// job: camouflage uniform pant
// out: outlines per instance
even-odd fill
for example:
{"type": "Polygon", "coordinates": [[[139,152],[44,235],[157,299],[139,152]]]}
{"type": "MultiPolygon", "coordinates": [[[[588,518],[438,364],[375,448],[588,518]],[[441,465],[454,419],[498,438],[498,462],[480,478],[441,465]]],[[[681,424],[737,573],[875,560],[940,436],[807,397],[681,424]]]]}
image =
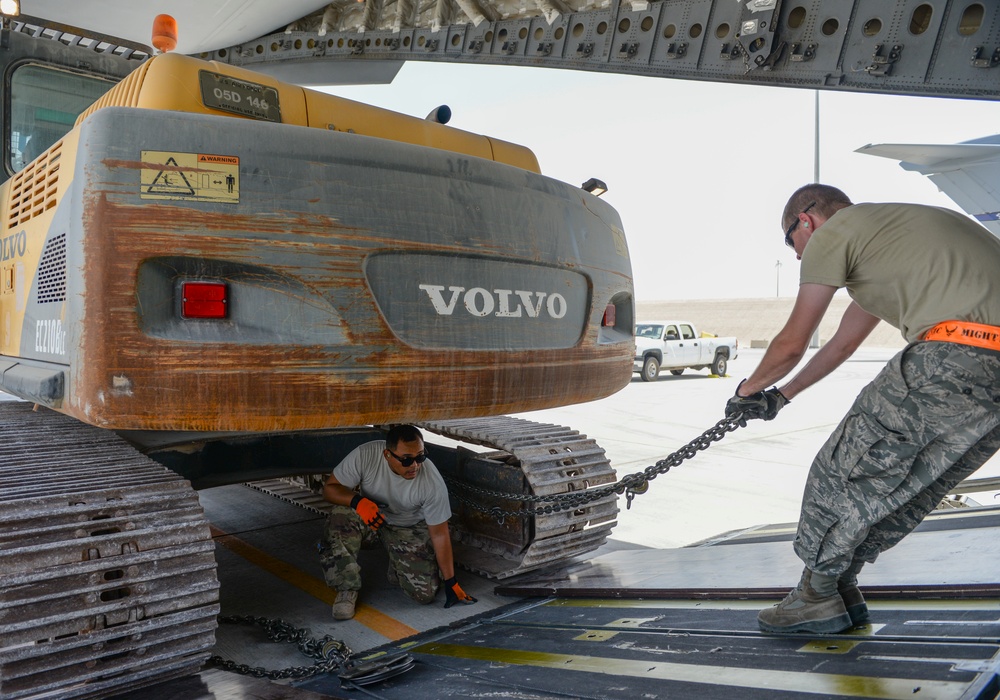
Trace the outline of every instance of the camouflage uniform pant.
{"type": "Polygon", "coordinates": [[[393,526],[385,522],[375,534],[352,508],[334,505],[327,522],[324,541],[320,551],[320,561],[327,585],[336,590],[361,590],[361,569],[356,558],[362,547],[381,544],[389,554],[390,580],[394,571],[400,586],[409,597],[420,603],[432,603],[440,584],[438,566],[426,523],[421,522],[412,526],[393,526]]]}
{"type": "Polygon", "coordinates": [[[898,354],[858,396],[851,409],[815,458],[807,479],[794,549],[808,568],[820,574],[849,578],[912,531],[955,485],[973,473],[1000,448],[1000,353],[946,342],[913,343],[898,354]]]}

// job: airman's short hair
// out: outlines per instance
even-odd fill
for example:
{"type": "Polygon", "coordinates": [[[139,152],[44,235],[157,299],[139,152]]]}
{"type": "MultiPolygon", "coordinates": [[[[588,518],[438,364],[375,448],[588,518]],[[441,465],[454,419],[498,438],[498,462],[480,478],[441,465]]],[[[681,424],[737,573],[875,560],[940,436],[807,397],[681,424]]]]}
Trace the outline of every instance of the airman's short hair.
{"type": "Polygon", "coordinates": [[[406,424],[395,425],[390,429],[386,435],[386,447],[391,450],[395,450],[397,446],[400,442],[412,442],[419,439],[423,441],[422,433],[419,429],[412,425],[406,424]]]}
{"type": "Polygon", "coordinates": [[[848,196],[841,190],[833,186],[816,183],[812,183],[801,187],[793,193],[786,204],[782,214],[781,223],[781,230],[786,232],[800,213],[812,204],[812,210],[824,218],[829,218],[837,211],[853,204],[848,196]]]}

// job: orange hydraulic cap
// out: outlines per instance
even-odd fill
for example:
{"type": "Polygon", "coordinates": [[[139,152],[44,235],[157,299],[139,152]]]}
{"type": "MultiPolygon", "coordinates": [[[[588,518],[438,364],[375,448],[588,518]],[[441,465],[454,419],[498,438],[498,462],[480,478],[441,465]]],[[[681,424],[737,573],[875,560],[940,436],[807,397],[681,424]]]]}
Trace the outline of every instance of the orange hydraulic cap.
{"type": "Polygon", "coordinates": [[[160,14],[154,18],[152,30],[152,43],[155,49],[161,52],[169,52],[176,48],[178,36],[177,22],[172,16],[165,14],[160,14]]]}

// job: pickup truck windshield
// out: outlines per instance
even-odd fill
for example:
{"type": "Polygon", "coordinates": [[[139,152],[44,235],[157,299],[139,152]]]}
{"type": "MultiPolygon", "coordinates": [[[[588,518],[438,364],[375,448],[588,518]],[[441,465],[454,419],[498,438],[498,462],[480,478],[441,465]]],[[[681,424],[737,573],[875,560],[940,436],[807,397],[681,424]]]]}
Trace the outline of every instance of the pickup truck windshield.
{"type": "Polygon", "coordinates": [[[643,324],[636,325],[635,337],[653,338],[657,339],[661,337],[663,332],[663,325],[643,324]]]}

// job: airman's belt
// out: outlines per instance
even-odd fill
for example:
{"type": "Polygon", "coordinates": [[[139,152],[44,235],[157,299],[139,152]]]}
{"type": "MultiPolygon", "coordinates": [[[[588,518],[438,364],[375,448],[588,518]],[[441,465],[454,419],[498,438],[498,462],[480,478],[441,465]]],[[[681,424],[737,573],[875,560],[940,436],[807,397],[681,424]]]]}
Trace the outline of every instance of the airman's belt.
{"type": "Polygon", "coordinates": [[[934,326],[923,335],[923,340],[930,341],[943,341],[957,343],[1000,351],[1000,327],[960,321],[944,321],[934,326]]]}

